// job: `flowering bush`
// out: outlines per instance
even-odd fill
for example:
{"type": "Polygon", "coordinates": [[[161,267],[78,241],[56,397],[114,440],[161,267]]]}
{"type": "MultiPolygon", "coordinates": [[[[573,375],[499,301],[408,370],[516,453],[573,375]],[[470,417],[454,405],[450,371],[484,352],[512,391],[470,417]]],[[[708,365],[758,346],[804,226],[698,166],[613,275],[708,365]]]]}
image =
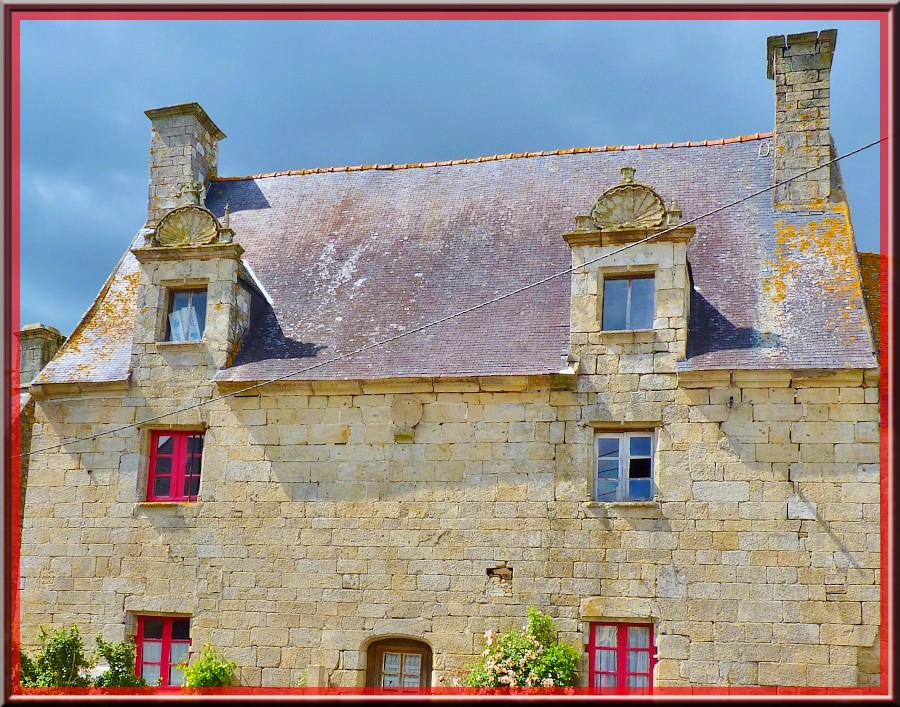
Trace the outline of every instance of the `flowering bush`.
{"type": "Polygon", "coordinates": [[[493,630],[485,633],[486,646],[478,663],[472,665],[463,685],[474,687],[564,687],[573,685],[576,677],[576,668],[582,655],[574,647],[558,642],[556,629],[551,618],[530,607],[528,614],[528,621],[521,631],[514,631],[495,637],[493,630]]]}

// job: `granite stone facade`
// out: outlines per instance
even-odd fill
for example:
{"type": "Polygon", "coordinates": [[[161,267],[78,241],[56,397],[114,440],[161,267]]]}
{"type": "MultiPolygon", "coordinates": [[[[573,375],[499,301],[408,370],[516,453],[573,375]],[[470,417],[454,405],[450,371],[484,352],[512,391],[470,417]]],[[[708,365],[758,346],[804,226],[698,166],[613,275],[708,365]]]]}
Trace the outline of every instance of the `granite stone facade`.
{"type": "MultiPolygon", "coordinates": [[[[879,377],[854,254],[842,274],[851,285],[814,290],[857,313],[827,330],[838,342],[833,359],[779,359],[792,340],[767,333],[765,318],[731,322],[691,356],[697,312],[732,306],[705,282],[703,253],[716,246],[704,222],[690,223],[647,163],[590,187],[607,214],[583,199],[564,206],[568,227],[554,230],[549,261],[571,258],[567,322],[547,324],[546,342],[563,332],[565,349],[534,352],[523,337],[520,358],[491,359],[509,340],[483,348],[484,368],[438,375],[424,364],[418,376],[401,367],[432,351],[425,335],[339,376],[312,366],[351,347],[318,347],[308,331],[340,329],[325,298],[319,309],[299,300],[326,266],[298,268],[292,280],[272,273],[310,244],[274,225],[265,242],[281,239],[283,256],[270,257],[253,217],[281,218],[274,182],[303,176],[244,179],[224,202],[257,205],[232,212],[233,243],[214,200],[205,202],[221,231],[209,246],[154,246],[153,225],[172,206],[157,199],[185,176],[152,172],[150,219],[91,311],[102,314],[111,291],[129,315],[126,342],[89,317],[34,384],[34,449],[55,448],[32,456],[23,523],[21,637],[27,647],[41,625],[77,624],[84,634],[116,640],[135,634],[138,616],[189,616],[194,647],[211,640],[238,664],[241,685],[291,686],[305,674],[309,685],[371,685],[369,647],[386,638],[420,641],[430,648],[430,686],[450,685],[482,651],[485,631],[518,628],[531,605],[552,614],[564,641],[588,647],[594,622],[653,625],[653,686],[866,686],[878,684],[881,615],[879,377]],[[205,433],[198,498],[179,501],[149,500],[151,441],[160,430],[205,433]],[[614,501],[600,496],[602,438],[626,443],[634,433],[651,439],[652,494],[640,500],[625,488],[614,501]],[[603,323],[614,297],[609,282],[652,278],[651,324],[612,330],[603,323]],[[201,287],[207,295],[205,331],[199,340],[165,341],[173,291],[201,287]],[[91,367],[90,345],[105,341],[128,353],[105,357],[102,381],[91,367]],[[612,197],[624,187],[649,207],[612,197]],[[290,363],[297,375],[260,375],[290,363]]],[[[820,331],[819,321],[794,320],[778,298],[803,299],[803,261],[778,292],[760,282],[746,310],[764,318],[774,297],[792,326],[820,331]]],[[[490,241],[446,215],[448,248],[431,247],[449,272],[463,259],[475,276],[479,265],[452,237],[467,238],[476,254],[490,241]]],[[[156,141],[161,114],[174,125],[203,116],[204,133],[189,138],[214,155],[208,136],[222,134],[196,104],[150,111],[156,141]]],[[[365,312],[375,334],[394,314],[343,294],[344,312],[365,312]]],[[[335,292],[379,275],[363,257],[353,276],[327,271],[335,292]]],[[[465,169],[417,166],[426,179],[465,180],[465,169]]],[[[393,212],[383,227],[414,233],[415,221],[393,212]]],[[[350,223],[348,200],[335,196],[336,223],[350,223]]],[[[587,687],[592,673],[586,652],[579,680],[587,687]]],[[[508,319],[493,322],[508,340],[508,319]]],[[[539,254],[539,245],[527,241],[523,253],[539,254]]],[[[328,178],[358,178],[351,170],[328,178]]],[[[449,371],[455,352],[445,344],[449,371]]]]}

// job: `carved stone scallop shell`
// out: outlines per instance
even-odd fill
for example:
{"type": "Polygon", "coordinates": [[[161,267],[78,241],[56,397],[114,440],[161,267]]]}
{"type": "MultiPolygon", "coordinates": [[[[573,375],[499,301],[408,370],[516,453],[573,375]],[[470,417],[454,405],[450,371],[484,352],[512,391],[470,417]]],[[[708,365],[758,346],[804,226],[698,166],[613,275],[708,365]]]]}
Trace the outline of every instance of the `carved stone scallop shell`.
{"type": "Polygon", "coordinates": [[[666,216],[666,210],[660,197],[651,189],[642,185],[624,184],[609,189],[597,199],[590,214],[597,227],[602,230],[641,228],[650,228],[662,224],[666,216]]]}
{"type": "Polygon", "coordinates": [[[156,240],[159,245],[167,247],[201,245],[211,243],[216,237],[218,233],[218,224],[214,216],[207,210],[201,207],[193,205],[189,205],[172,210],[162,218],[156,230],[156,240]]]}

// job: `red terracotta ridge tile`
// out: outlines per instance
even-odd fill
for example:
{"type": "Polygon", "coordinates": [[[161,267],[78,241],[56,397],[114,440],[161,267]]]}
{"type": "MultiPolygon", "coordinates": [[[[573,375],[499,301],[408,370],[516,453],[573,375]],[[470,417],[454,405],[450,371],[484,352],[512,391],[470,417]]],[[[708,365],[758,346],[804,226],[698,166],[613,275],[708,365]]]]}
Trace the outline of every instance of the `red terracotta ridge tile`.
{"type": "Polygon", "coordinates": [[[313,168],[272,172],[241,176],[219,176],[212,180],[221,182],[251,180],[284,176],[302,176],[314,174],[371,170],[397,170],[471,164],[511,159],[519,159],[550,156],[559,156],[628,150],[698,147],[723,145],[756,140],[769,139],[773,137],[773,132],[761,133],[711,140],[625,145],[612,145],[568,148],[556,150],[499,154],[474,158],[400,164],[378,164],[313,168]]]}

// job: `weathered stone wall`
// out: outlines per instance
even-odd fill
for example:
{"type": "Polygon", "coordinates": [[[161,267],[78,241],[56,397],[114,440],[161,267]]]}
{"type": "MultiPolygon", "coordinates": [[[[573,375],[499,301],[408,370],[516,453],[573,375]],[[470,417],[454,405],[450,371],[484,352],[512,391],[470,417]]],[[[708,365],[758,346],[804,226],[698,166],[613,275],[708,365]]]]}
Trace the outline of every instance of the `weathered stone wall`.
{"type": "Polygon", "coordinates": [[[828,162],[833,152],[830,130],[830,72],[836,41],[836,29],[783,36],[770,37],[768,41],[768,74],[775,82],[775,182],[780,185],[774,191],[775,208],[790,210],[802,208],[823,208],[831,193],[831,177],[829,167],[798,176],[828,162]],[[780,184],[788,179],[793,179],[788,183],[780,184]]]}
{"type": "Polygon", "coordinates": [[[37,323],[24,326],[19,333],[20,362],[19,369],[19,385],[26,388],[43,368],[53,357],[66,339],[57,329],[37,323]]]}
{"type": "MultiPolygon", "coordinates": [[[[120,638],[134,629],[136,613],[189,613],[195,646],[210,637],[238,662],[243,685],[293,685],[309,664],[325,665],[332,685],[362,684],[366,641],[394,634],[423,639],[433,647],[436,676],[447,680],[475,659],[486,629],[508,630],[522,623],[529,604],[551,611],[566,641],[583,642],[589,620],[652,620],[658,635],[657,685],[852,685],[870,682],[879,613],[879,494],[877,381],[856,371],[821,379],[777,373],[691,380],[676,388],[673,375],[649,372],[625,374],[660,410],[656,459],[658,504],[603,504],[591,502],[594,428],[609,425],[595,391],[560,390],[548,380],[283,384],[263,388],[258,396],[231,398],[179,415],[164,426],[207,429],[199,503],[144,504],[149,429],[129,430],[33,458],[23,539],[22,641],[33,645],[38,625],[78,624],[84,634],[120,638]],[[425,413],[408,443],[397,443],[390,410],[397,393],[416,395],[425,413]],[[513,569],[512,594],[492,593],[487,570],[506,561],[513,569]]],[[[34,435],[38,448],[120,426],[194,401],[196,389],[180,382],[151,407],[143,390],[37,402],[34,435]]]]}
{"type": "Polygon", "coordinates": [[[190,103],[145,111],[152,122],[150,148],[150,176],[147,224],[152,226],[171,209],[189,203],[202,203],[210,180],[216,176],[218,141],[226,137],[197,103],[190,103]],[[187,196],[186,189],[195,181],[200,187],[199,202],[192,202],[187,196]]]}

